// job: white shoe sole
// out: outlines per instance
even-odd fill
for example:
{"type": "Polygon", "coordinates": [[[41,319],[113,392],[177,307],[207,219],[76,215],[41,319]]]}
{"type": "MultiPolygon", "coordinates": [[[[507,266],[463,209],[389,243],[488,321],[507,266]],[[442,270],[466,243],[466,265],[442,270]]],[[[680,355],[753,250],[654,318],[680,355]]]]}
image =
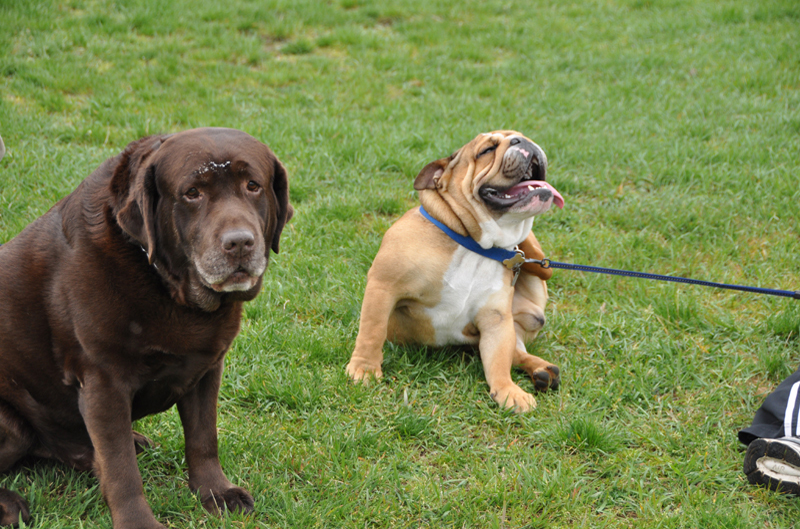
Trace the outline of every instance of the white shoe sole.
{"type": "Polygon", "coordinates": [[[778,439],[756,439],[749,445],[745,458],[743,470],[751,484],[762,485],[772,490],[800,496],[800,444],[778,439]]]}

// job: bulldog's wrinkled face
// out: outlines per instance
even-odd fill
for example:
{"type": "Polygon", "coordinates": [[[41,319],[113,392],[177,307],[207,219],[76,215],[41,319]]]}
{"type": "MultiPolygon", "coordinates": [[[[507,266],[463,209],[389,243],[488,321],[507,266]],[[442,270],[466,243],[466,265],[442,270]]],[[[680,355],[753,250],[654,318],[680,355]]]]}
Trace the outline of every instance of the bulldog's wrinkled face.
{"type": "Polygon", "coordinates": [[[131,192],[132,201],[139,207],[123,208],[118,216],[121,227],[145,245],[151,261],[174,290],[174,295],[179,301],[208,310],[216,310],[223,299],[246,301],[258,295],[270,248],[277,252],[281,229],[293,212],[288,203],[288,187],[284,169],[267,146],[243,132],[227,129],[196,129],[164,138],[145,159],[135,181],[141,182],[141,193],[131,192]],[[130,210],[141,211],[142,220],[130,210]]]}
{"type": "Polygon", "coordinates": [[[513,212],[535,215],[545,212],[554,204],[561,209],[564,204],[564,199],[556,189],[546,182],[547,159],[543,150],[535,143],[521,134],[513,131],[498,131],[479,135],[462,149],[461,156],[475,165],[473,181],[473,194],[485,203],[488,208],[499,213],[513,212]]]}
{"type": "Polygon", "coordinates": [[[529,218],[546,211],[555,203],[560,209],[564,204],[564,199],[556,189],[546,182],[547,160],[545,153],[537,144],[516,131],[497,131],[481,134],[449,157],[432,162],[425,166],[415,180],[414,186],[418,191],[435,190],[442,196],[465,197],[472,205],[464,207],[476,209],[475,216],[481,223],[484,216],[490,216],[496,220],[502,217],[518,219],[529,218]]]}

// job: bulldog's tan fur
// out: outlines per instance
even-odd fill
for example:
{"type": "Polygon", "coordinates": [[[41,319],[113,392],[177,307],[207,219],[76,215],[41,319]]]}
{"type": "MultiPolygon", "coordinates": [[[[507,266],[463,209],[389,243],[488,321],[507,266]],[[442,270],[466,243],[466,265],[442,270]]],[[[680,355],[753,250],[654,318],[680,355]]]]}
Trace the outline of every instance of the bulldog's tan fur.
{"type": "MultiPolygon", "coordinates": [[[[345,370],[355,380],[381,376],[382,350],[385,341],[441,346],[451,344],[477,344],[492,398],[502,406],[524,412],[537,406],[534,397],[512,381],[510,374],[512,364],[521,367],[530,375],[539,391],[558,387],[560,370],[555,366],[526,352],[525,342],[535,338],[545,321],[544,309],[547,298],[546,280],[551,272],[534,265],[527,266],[512,287],[512,272],[500,263],[463,248],[414,208],[406,213],[387,231],[368,275],[355,349],[345,370]]],[[[556,190],[544,182],[547,162],[544,153],[535,143],[515,131],[498,131],[478,136],[451,156],[428,164],[414,181],[422,204],[430,215],[461,235],[469,235],[484,248],[499,247],[511,249],[520,244],[529,258],[543,258],[540,245],[531,231],[534,215],[545,212],[554,201],[561,208],[563,200],[556,190]]]]}

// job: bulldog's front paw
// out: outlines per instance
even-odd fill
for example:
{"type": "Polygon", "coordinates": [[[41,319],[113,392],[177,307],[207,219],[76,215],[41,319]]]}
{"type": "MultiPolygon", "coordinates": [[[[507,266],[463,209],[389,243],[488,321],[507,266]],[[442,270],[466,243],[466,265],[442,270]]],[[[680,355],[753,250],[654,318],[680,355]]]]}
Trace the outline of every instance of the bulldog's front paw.
{"type": "Polygon", "coordinates": [[[366,383],[372,378],[378,379],[382,377],[382,371],[380,366],[374,366],[367,363],[355,360],[351,360],[346,367],[346,372],[353,381],[366,383]]]}
{"type": "Polygon", "coordinates": [[[233,487],[221,492],[211,492],[208,497],[204,498],[202,502],[203,507],[209,512],[218,515],[226,511],[249,513],[253,511],[254,507],[254,499],[247,490],[239,487],[233,487]]]}
{"type": "Polygon", "coordinates": [[[501,406],[507,409],[511,409],[517,413],[524,413],[532,410],[536,408],[537,404],[536,400],[533,395],[524,391],[520,387],[512,383],[502,388],[492,390],[490,394],[493,399],[501,406]]]}

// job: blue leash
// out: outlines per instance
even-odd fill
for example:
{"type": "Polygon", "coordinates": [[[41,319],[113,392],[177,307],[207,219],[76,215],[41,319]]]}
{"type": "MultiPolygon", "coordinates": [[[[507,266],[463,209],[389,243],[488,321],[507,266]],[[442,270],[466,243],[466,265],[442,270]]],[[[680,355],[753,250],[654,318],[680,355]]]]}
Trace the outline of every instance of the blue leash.
{"type": "Polygon", "coordinates": [[[483,249],[472,237],[466,237],[455,232],[439,221],[434,218],[420,205],[420,213],[440,229],[452,239],[469,250],[502,263],[515,273],[514,281],[519,273],[522,263],[533,263],[538,264],[543,268],[561,269],[647,279],[689,284],[762,294],[800,299],[800,292],[745,286],[725,284],[713,282],[680,277],[614,269],[552,261],[548,259],[537,260],[524,258],[524,254],[519,250],[513,251],[500,248],[483,249]]]}
{"type": "Polygon", "coordinates": [[[800,292],[745,286],[726,284],[680,277],[622,270],[613,269],[557,262],[546,259],[541,260],[527,259],[524,262],[536,263],[545,268],[562,269],[639,278],[698,285],[723,289],[736,290],[760,294],[787,297],[796,299],[800,299],[800,292]]]}

